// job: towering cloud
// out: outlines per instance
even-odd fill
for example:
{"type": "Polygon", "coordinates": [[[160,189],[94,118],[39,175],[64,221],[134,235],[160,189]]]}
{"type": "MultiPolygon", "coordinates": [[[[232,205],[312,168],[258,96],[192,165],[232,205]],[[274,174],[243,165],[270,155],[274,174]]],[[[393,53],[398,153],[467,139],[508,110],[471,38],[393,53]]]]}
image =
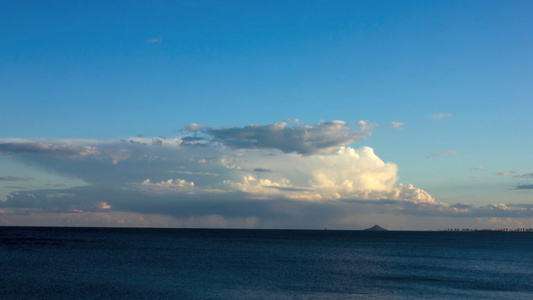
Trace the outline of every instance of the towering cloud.
{"type": "Polygon", "coordinates": [[[227,180],[224,182],[233,189],[245,192],[275,196],[282,196],[286,198],[316,201],[342,199],[399,199],[411,201],[434,201],[430,195],[421,190],[417,193],[411,193],[415,188],[411,186],[396,186],[398,167],[392,163],[384,163],[374,152],[372,148],[364,147],[356,149],[349,147],[340,147],[336,152],[328,154],[318,154],[310,156],[305,156],[294,154],[266,155],[258,155],[258,153],[249,153],[248,158],[241,155],[230,158],[231,164],[241,170],[254,170],[255,164],[270,166],[273,171],[266,173],[243,172],[242,178],[236,182],[227,180]]]}
{"type": "MultiPolygon", "coordinates": [[[[384,163],[370,147],[352,148],[343,145],[363,138],[375,124],[360,121],[361,131],[354,131],[343,121],[331,121],[308,126],[296,124],[278,123],[263,126],[253,125],[237,128],[215,129],[195,124],[187,125],[186,131],[193,132],[195,136],[184,136],[168,139],[163,138],[133,137],[119,140],[95,141],[74,140],[48,141],[12,140],[0,142],[0,153],[12,155],[54,172],[81,179],[88,186],[73,189],[57,190],[50,184],[49,189],[33,190],[29,194],[22,191],[9,195],[3,207],[21,207],[70,212],[105,211],[148,211],[161,214],[172,214],[174,210],[169,208],[186,199],[194,199],[200,203],[207,200],[221,199],[220,205],[232,203],[223,198],[255,200],[325,202],[347,200],[390,200],[433,203],[434,199],[427,193],[410,185],[397,184],[398,167],[392,163],[384,163]],[[151,208],[153,202],[160,204],[151,208]]],[[[13,176],[4,180],[15,180],[13,176]]]]}
{"type": "MultiPolygon", "coordinates": [[[[81,214],[98,222],[106,218],[115,220],[113,224],[135,224],[140,216],[154,224],[163,219],[169,227],[173,224],[198,224],[202,222],[248,226],[308,226],[312,224],[348,224],[365,212],[397,214],[454,215],[527,215],[526,208],[504,209],[500,206],[491,208],[475,208],[464,204],[450,205],[438,202],[425,191],[410,184],[398,182],[398,165],[382,161],[371,147],[350,148],[349,143],[366,138],[374,124],[365,121],[359,122],[360,130],[356,131],[343,121],[330,121],[308,126],[297,123],[283,123],[216,129],[196,124],[189,124],[183,131],[194,135],[169,138],[152,138],[139,136],[117,140],[54,140],[42,141],[20,140],[0,140],[0,153],[67,177],[80,179],[87,185],[60,189],[53,181],[40,188],[22,188],[8,195],[0,205],[4,222],[31,215],[34,221],[41,218],[80,220],[75,215],[81,214]]],[[[29,181],[29,177],[3,176],[0,181],[29,181]]],[[[530,189],[530,185],[521,185],[516,189],[530,189]]],[[[435,156],[455,155],[454,151],[435,156]]]]}

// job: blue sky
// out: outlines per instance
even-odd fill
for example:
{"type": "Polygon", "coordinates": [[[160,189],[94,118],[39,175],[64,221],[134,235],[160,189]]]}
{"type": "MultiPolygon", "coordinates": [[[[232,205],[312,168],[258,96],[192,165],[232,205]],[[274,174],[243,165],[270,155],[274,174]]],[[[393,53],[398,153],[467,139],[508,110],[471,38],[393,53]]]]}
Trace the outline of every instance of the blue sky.
{"type": "Polygon", "coordinates": [[[532,5],[530,1],[85,1],[14,1],[0,3],[0,201],[0,224],[15,225],[233,227],[362,229],[376,223],[396,229],[443,229],[452,226],[484,228],[533,227],[533,208],[532,104],[533,41],[530,34],[532,5]]]}

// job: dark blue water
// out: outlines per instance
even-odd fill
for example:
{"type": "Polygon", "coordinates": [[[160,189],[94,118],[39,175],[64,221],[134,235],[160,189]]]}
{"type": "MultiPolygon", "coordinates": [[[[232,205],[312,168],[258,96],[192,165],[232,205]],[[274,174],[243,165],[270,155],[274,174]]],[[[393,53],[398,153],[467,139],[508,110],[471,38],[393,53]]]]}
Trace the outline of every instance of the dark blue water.
{"type": "Polygon", "coordinates": [[[93,228],[42,228],[0,227],[0,299],[70,299],[74,298],[109,299],[448,299],[533,299],[533,233],[477,232],[389,232],[260,230],[129,229],[93,228]]]}

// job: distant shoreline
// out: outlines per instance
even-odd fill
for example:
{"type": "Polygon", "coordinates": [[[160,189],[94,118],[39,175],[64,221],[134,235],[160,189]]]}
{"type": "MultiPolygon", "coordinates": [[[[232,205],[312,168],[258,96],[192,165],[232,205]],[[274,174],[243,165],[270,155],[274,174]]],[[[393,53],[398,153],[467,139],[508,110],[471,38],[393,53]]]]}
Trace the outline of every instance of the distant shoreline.
{"type": "Polygon", "coordinates": [[[94,229],[129,230],[198,230],[231,231],[246,231],[250,230],[267,231],[345,231],[368,232],[439,232],[462,233],[485,232],[496,232],[519,233],[533,233],[533,228],[527,228],[511,229],[507,228],[501,229],[454,229],[432,230],[397,230],[393,229],[379,230],[357,229],[330,229],[326,228],[322,229],[310,228],[289,228],[285,229],[279,228],[197,228],[175,227],[116,227],[94,226],[46,226],[24,225],[0,225],[0,228],[16,228],[39,229],[94,229]]]}

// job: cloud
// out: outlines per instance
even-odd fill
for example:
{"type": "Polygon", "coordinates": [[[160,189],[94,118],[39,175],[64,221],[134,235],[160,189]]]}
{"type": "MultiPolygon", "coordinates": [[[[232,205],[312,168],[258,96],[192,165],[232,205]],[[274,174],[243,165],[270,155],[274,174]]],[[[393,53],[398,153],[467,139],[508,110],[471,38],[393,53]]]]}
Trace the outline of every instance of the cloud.
{"type": "MultiPolygon", "coordinates": [[[[176,171],[168,171],[171,173],[185,174],[190,175],[195,175],[212,176],[220,176],[220,174],[207,172],[201,172],[183,171],[178,170],[176,171]]],[[[198,163],[203,163],[203,161],[199,161],[198,163]]]]}
{"type": "Polygon", "coordinates": [[[477,167],[475,168],[474,169],[474,170],[479,171],[484,171],[487,169],[483,167],[477,167]]]}
{"type": "Polygon", "coordinates": [[[265,125],[251,125],[243,127],[239,127],[215,129],[193,123],[183,128],[196,134],[200,132],[206,135],[216,142],[238,149],[278,149],[286,153],[297,153],[305,155],[310,155],[320,153],[328,153],[333,151],[340,146],[345,146],[359,140],[365,139],[370,134],[373,127],[378,125],[367,121],[360,121],[356,124],[361,127],[361,131],[354,131],[345,121],[331,121],[329,122],[323,122],[310,126],[297,123],[290,124],[285,122],[281,122],[265,125]]]}
{"type": "Polygon", "coordinates": [[[524,218],[528,219],[533,217],[533,210],[526,205],[520,204],[515,204],[493,203],[483,206],[477,206],[461,203],[450,205],[443,203],[422,203],[402,202],[398,204],[402,205],[402,214],[409,215],[431,217],[465,218],[524,218]]]}
{"type": "Polygon", "coordinates": [[[441,119],[449,117],[453,116],[452,115],[451,113],[438,113],[431,116],[431,118],[435,120],[441,119]]]}
{"type": "Polygon", "coordinates": [[[172,193],[188,193],[193,194],[196,190],[194,182],[181,179],[170,179],[158,182],[152,182],[149,178],[140,183],[132,183],[128,184],[130,190],[141,191],[145,193],[151,194],[172,193]]]}
{"type": "Polygon", "coordinates": [[[164,141],[160,138],[155,137],[153,138],[152,139],[152,145],[157,146],[161,146],[163,142],[164,141]]]}
{"type": "Polygon", "coordinates": [[[447,152],[442,152],[435,154],[432,156],[428,157],[428,159],[433,159],[441,157],[450,156],[454,156],[458,155],[458,152],[456,151],[449,151],[447,152]]]}
{"type": "MultiPolygon", "coordinates": [[[[122,187],[122,192],[141,192],[151,197],[164,195],[220,198],[233,193],[237,193],[247,199],[271,200],[282,199],[304,201],[332,201],[345,198],[358,199],[390,199],[419,202],[433,202],[434,200],[428,193],[411,185],[397,184],[397,166],[391,163],[385,163],[368,147],[355,148],[341,147],[334,153],[303,156],[295,153],[272,152],[264,149],[234,149],[215,145],[203,149],[204,155],[211,158],[202,163],[198,163],[201,159],[190,159],[195,155],[203,155],[198,150],[189,147],[183,148],[165,147],[165,142],[158,146],[133,143],[115,143],[99,144],[99,156],[91,156],[81,161],[64,158],[48,166],[57,171],[67,172],[69,176],[78,176],[95,188],[118,186],[122,187]],[[161,178],[162,174],[178,173],[185,177],[175,179],[161,178]],[[116,151],[128,154],[117,164],[115,163],[116,151]],[[276,172],[263,172],[267,170],[276,170],[276,172]],[[221,176],[204,176],[218,174],[221,176]],[[267,166],[259,168],[255,165],[267,166]],[[218,155],[219,159],[212,158],[218,155]]],[[[38,160],[42,164],[52,163],[49,159],[38,160]]],[[[50,198],[51,193],[43,197],[50,198]]]]}
{"type": "MultiPolygon", "coordinates": [[[[397,183],[397,166],[392,163],[384,163],[370,147],[352,148],[343,145],[366,137],[366,133],[375,125],[364,121],[359,123],[361,131],[352,130],[344,121],[320,122],[312,126],[301,125],[296,122],[265,125],[251,125],[240,128],[213,129],[206,126],[189,124],[185,130],[196,132],[203,136],[192,139],[188,135],[170,138],[137,136],[118,140],[54,140],[42,141],[20,140],[0,140],[0,154],[12,155],[35,166],[79,180],[88,186],[71,188],[48,185],[46,189],[9,195],[4,205],[26,206],[55,211],[93,211],[101,208],[100,202],[105,202],[111,211],[129,211],[136,205],[150,210],[145,199],[155,199],[159,202],[193,199],[228,199],[303,201],[319,202],[346,199],[392,199],[406,201],[435,201],[429,194],[408,184],[397,183]],[[204,143],[200,146],[191,142],[200,140],[204,143]],[[38,202],[34,197],[46,199],[38,202]],[[139,199],[131,202],[122,199],[139,199]],[[180,176],[168,176],[173,173],[180,176]]],[[[167,207],[152,213],[164,214],[169,212],[167,207]]]]}
{"type": "Polygon", "coordinates": [[[367,133],[368,135],[372,135],[372,132],[373,128],[378,126],[378,124],[376,123],[371,123],[367,120],[361,120],[356,123],[361,129],[361,131],[367,133]]]}
{"type": "Polygon", "coordinates": [[[105,202],[101,202],[99,203],[98,204],[98,208],[101,210],[110,210],[112,207],[105,202]]]}
{"type": "Polygon", "coordinates": [[[272,171],[271,169],[261,168],[255,168],[254,171],[257,172],[272,172],[272,171]]]}
{"type": "Polygon", "coordinates": [[[153,38],[145,40],[148,41],[146,42],[152,44],[155,43],[160,43],[158,44],[162,43],[162,38],[153,38]]]}
{"type": "Polygon", "coordinates": [[[473,205],[465,203],[456,203],[456,204],[449,206],[453,208],[464,209],[470,209],[474,207],[473,205]]]}
{"type": "Polygon", "coordinates": [[[287,199],[309,201],[328,201],[343,198],[378,199],[400,199],[408,201],[435,201],[429,194],[410,185],[395,185],[397,180],[397,166],[391,163],[385,163],[375,155],[373,149],[366,147],[356,149],[348,147],[341,147],[334,153],[303,156],[293,153],[272,153],[262,149],[242,149],[235,151],[228,148],[223,150],[221,159],[203,163],[202,168],[218,169],[216,174],[220,174],[220,179],[196,176],[207,172],[171,171],[196,178],[194,182],[180,179],[155,182],[151,180],[127,184],[127,189],[155,193],[194,194],[198,195],[205,194],[212,198],[224,193],[244,193],[248,199],[287,199]],[[257,164],[270,167],[268,168],[256,168],[257,164]],[[197,185],[197,181],[203,183],[197,185]]]}
{"type": "Polygon", "coordinates": [[[385,162],[369,147],[351,147],[344,145],[350,140],[367,137],[362,125],[360,131],[353,130],[345,122],[335,121],[306,126],[296,123],[247,126],[240,128],[213,129],[206,126],[190,126],[182,136],[164,138],[138,137],[113,140],[54,140],[42,141],[20,140],[0,140],[0,155],[7,155],[45,170],[79,180],[84,186],[69,187],[48,185],[41,189],[11,192],[0,204],[3,222],[14,224],[29,224],[40,219],[42,224],[84,222],[113,225],[124,224],[131,226],[193,226],[247,226],[263,228],[354,228],[359,221],[375,214],[394,216],[484,217],[521,216],[532,215],[526,208],[511,206],[474,207],[467,204],[450,205],[437,201],[427,192],[410,183],[398,182],[398,165],[391,162],[385,162]],[[196,130],[201,140],[187,138],[186,134],[196,130]],[[241,148],[240,143],[252,143],[241,148]]]}
{"type": "Polygon", "coordinates": [[[529,209],[533,209],[533,203],[511,203],[506,206],[513,207],[529,209]]]}
{"type": "Polygon", "coordinates": [[[395,121],[391,122],[390,123],[393,129],[402,130],[404,129],[400,127],[404,125],[404,123],[402,122],[393,122],[395,121]]]}
{"type": "Polygon", "coordinates": [[[527,184],[523,185],[518,185],[517,184],[516,189],[533,189],[533,184],[527,184]]]}
{"type": "Polygon", "coordinates": [[[27,177],[9,176],[5,176],[7,177],[0,177],[0,181],[24,181],[33,180],[33,178],[27,177]]]}
{"type": "Polygon", "coordinates": [[[199,131],[203,129],[208,129],[209,127],[195,123],[191,123],[183,127],[182,128],[183,131],[187,131],[192,132],[196,134],[199,131]]]}
{"type": "Polygon", "coordinates": [[[524,178],[533,178],[533,173],[530,173],[526,174],[518,175],[515,177],[524,178]]]}
{"type": "MultiPolygon", "coordinates": [[[[397,180],[397,165],[390,163],[384,163],[374,152],[372,148],[362,147],[357,149],[348,147],[340,147],[336,152],[328,154],[319,154],[304,156],[293,153],[273,155],[266,155],[260,151],[250,152],[244,158],[241,154],[225,158],[224,163],[231,165],[233,169],[244,170],[255,170],[254,165],[259,164],[274,169],[275,173],[269,172],[247,173],[234,180],[225,180],[225,186],[237,191],[267,195],[271,196],[314,201],[331,200],[345,198],[379,199],[384,198],[408,198],[409,187],[398,188],[395,184],[397,180]]],[[[413,200],[419,200],[416,196],[413,200]]]]}
{"type": "Polygon", "coordinates": [[[13,154],[43,154],[56,156],[60,157],[64,157],[75,158],[98,154],[98,150],[93,146],[81,146],[79,147],[71,145],[57,145],[48,143],[44,143],[29,141],[25,141],[21,142],[16,142],[0,143],[0,153],[13,154]]]}
{"type": "Polygon", "coordinates": [[[500,172],[496,173],[496,175],[501,176],[508,176],[514,174],[521,173],[521,171],[506,171],[504,172],[500,172]]]}
{"type": "MultiPolygon", "coordinates": [[[[137,191],[105,192],[96,190],[94,186],[88,186],[77,190],[77,196],[66,195],[61,198],[45,198],[39,190],[31,197],[26,193],[13,193],[8,201],[0,204],[1,209],[4,213],[0,221],[3,225],[29,224],[38,225],[101,226],[202,227],[283,228],[365,228],[359,223],[363,220],[370,222],[383,221],[397,218],[412,219],[412,216],[435,219],[439,218],[492,218],[496,217],[525,218],[533,217],[533,210],[525,204],[494,204],[478,207],[466,204],[449,205],[437,202],[417,202],[398,200],[378,200],[340,199],[336,201],[317,202],[277,199],[250,199],[243,193],[216,194],[211,198],[203,198],[198,195],[163,193],[151,194],[137,191]],[[215,216],[221,222],[209,223],[208,216],[215,216]],[[103,199],[99,201],[91,202],[95,197],[103,199]],[[101,219],[103,212],[107,221],[101,219]],[[188,224],[186,220],[197,220],[188,224]]],[[[447,219],[447,224],[455,221],[447,219]]]]}

